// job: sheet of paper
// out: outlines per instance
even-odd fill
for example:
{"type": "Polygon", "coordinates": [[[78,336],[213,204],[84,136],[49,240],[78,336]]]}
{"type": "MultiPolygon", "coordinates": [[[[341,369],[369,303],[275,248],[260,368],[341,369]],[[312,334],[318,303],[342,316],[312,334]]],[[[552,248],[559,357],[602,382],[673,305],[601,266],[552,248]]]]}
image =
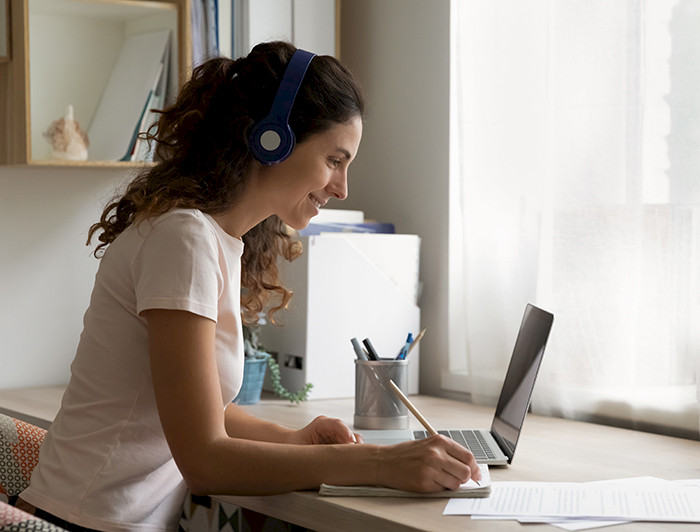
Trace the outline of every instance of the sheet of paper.
{"type": "MultiPolygon", "coordinates": [[[[552,520],[547,523],[551,525],[571,532],[599,528],[626,523],[630,521],[624,521],[588,520],[579,518],[564,521],[552,520]]],[[[592,482],[588,484],[605,485],[615,485],[624,486],[625,484],[638,486],[643,483],[650,484],[661,484],[670,482],[679,485],[700,487],[700,481],[696,480],[690,480],[668,481],[654,477],[634,477],[636,478],[617,479],[592,482]]],[[[528,523],[536,522],[536,518],[525,518],[518,520],[523,523],[528,523]]]]}
{"type": "MultiPolygon", "coordinates": [[[[522,523],[545,523],[571,532],[605,527],[630,522],[623,520],[593,520],[582,518],[574,518],[563,520],[557,517],[552,518],[525,516],[511,516],[508,518],[516,520],[522,523]]],[[[587,483],[587,485],[603,485],[624,487],[629,486],[638,487],[644,485],[656,485],[657,487],[667,484],[690,487],[700,488],[700,479],[689,479],[672,481],[668,481],[654,477],[639,477],[598,481],[587,483]]],[[[501,520],[505,518],[501,516],[472,515],[472,520],[492,520],[497,519],[501,520]]]]}
{"type": "Polygon", "coordinates": [[[573,521],[557,522],[548,523],[554,526],[568,531],[575,532],[585,530],[606,527],[627,523],[630,521],[613,521],[597,520],[593,521],[589,520],[583,520],[579,521],[571,520],[573,521]]]}
{"type": "Polygon", "coordinates": [[[696,487],[666,483],[662,484],[642,483],[637,486],[631,484],[621,485],[597,485],[593,483],[502,482],[492,484],[493,490],[489,499],[449,500],[444,515],[472,515],[499,516],[503,518],[515,518],[542,517],[567,519],[574,518],[586,518],[616,520],[644,520],[655,521],[700,522],[700,491],[696,487]]]}
{"type": "MultiPolygon", "coordinates": [[[[550,521],[548,524],[571,532],[612,526],[629,522],[621,520],[610,521],[602,520],[588,520],[579,518],[563,521],[550,521]]],[[[655,477],[634,477],[636,478],[617,479],[592,482],[587,484],[606,485],[615,485],[624,486],[625,484],[638,486],[644,483],[651,484],[661,484],[669,482],[655,477]]],[[[700,488],[700,484],[693,484],[693,481],[676,481],[685,485],[696,485],[700,488]]],[[[531,520],[519,520],[519,522],[534,522],[529,518],[531,520]]]]}
{"type": "MultiPolygon", "coordinates": [[[[609,521],[603,520],[588,520],[579,518],[563,521],[553,520],[548,524],[571,532],[612,526],[629,522],[622,520],[609,521]]],[[[622,487],[629,485],[639,486],[643,484],[654,484],[658,485],[667,482],[667,481],[654,477],[634,477],[636,478],[617,479],[589,482],[588,485],[616,485],[622,487]]],[[[529,521],[521,520],[521,522],[533,522],[529,521]]]]}
{"type": "MultiPolygon", "coordinates": [[[[577,531],[610,526],[626,523],[630,521],[622,521],[616,520],[612,521],[600,520],[573,519],[562,521],[561,518],[540,518],[521,516],[516,516],[506,519],[512,519],[524,524],[538,524],[545,523],[566,530],[573,531],[577,531]]],[[[504,520],[504,517],[496,516],[472,515],[471,520],[504,520]]]]}
{"type": "Polygon", "coordinates": [[[686,480],[682,480],[668,481],[671,483],[676,485],[680,485],[688,487],[693,487],[700,488],[700,479],[684,479],[686,480]]]}

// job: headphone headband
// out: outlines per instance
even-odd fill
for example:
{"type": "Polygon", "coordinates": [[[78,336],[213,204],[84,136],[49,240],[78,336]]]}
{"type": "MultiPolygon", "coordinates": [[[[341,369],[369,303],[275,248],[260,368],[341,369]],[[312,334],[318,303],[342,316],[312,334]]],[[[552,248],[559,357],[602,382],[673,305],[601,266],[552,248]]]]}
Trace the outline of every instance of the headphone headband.
{"type": "Polygon", "coordinates": [[[294,102],[309,65],[315,54],[298,48],[294,53],[287,66],[281,82],[273,101],[271,109],[267,116],[252,128],[249,140],[250,149],[253,155],[258,161],[268,165],[276,164],[284,160],[290,155],[295,143],[295,137],[288,122],[294,102]]]}

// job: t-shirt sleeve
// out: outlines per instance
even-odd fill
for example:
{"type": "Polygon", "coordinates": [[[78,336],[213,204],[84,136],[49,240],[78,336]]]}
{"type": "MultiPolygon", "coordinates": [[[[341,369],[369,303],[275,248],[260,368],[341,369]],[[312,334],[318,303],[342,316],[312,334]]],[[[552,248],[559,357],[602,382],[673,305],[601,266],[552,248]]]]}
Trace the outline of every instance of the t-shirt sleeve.
{"type": "MultiPolygon", "coordinates": [[[[132,270],[136,295],[137,313],[150,309],[184,310],[217,321],[217,301],[223,285],[223,280],[219,264],[219,248],[212,229],[205,220],[191,213],[184,212],[167,215],[154,221],[133,264],[132,270]]],[[[146,220],[144,224],[152,223],[146,220]]]]}

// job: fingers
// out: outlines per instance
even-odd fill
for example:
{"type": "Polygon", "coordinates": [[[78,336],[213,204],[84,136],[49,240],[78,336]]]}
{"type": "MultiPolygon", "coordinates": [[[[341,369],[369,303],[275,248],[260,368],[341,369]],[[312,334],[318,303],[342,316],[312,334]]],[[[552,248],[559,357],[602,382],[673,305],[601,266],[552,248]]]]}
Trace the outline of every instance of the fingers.
{"type": "Polygon", "coordinates": [[[303,429],[307,434],[307,438],[306,442],[312,444],[338,444],[357,443],[360,436],[355,434],[340,420],[323,416],[319,416],[303,429]]]}
{"type": "Polygon", "coordinates": [[[435,482],[444,489],[453,490],[457,489],[462,484],[478,475],[480,479],[480,472],[471,452],[453,441],[443,436],[434,436],[435,441],[433,443],[440,451],[439,455],[441,471],[436,471],[435,478],[435,482]]]}
{"type": "Polygon", "coordinates": [[[384,470],[383,481],[389,480],[393,487],[421,492],[433,492],[445,490],[455,490],[470,479],[480,480],[480,471],[471,452],[449,439],[439,435],[425,439],[396,445],[387,450],[391,455],[386,463],[391,470],[384,470]]]}
{"type": "Polygon", "coordinates": [[[461,463],[465,464],[469,470],[469,476],[463,482],[470,479],[477,481],[481,481],[481,472],[477,462],[473,455],[469,450],[450,439],[443,436],[439,436],[446,442],[446,450],[448,454],[461,463]]]}

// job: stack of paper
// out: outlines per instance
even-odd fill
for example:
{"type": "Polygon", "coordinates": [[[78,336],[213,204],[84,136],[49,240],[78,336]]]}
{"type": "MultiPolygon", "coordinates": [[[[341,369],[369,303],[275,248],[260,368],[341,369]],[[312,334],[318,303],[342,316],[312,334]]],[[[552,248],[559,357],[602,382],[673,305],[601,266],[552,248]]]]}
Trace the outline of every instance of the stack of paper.
{"type": "Polygon", "coordinates": [[[427,493],[419,493],[400,490],[378,486],[341,486],[322,484],[318,494],[324,496],[351,496],[374,497],[417,497],[440,498],[481,498],[488,497],[491,492],[491,482],[487,465],[480,465],[482,477],[478,484],[471,480],[461,486],[456,490],[427,493]]]}
{"type": "Polygon", "coordinates": [[[492,495],[487,499],[450,499],[444,511],[444,515],[471,515],[473,519],[510,519],[531,523],[547,523],[569,530],[579,530],[635,521],[700,523],[700,480],[668,481],[651,477],[636,478],[584,483],[524,482],[492,482],[492,495]]]}

